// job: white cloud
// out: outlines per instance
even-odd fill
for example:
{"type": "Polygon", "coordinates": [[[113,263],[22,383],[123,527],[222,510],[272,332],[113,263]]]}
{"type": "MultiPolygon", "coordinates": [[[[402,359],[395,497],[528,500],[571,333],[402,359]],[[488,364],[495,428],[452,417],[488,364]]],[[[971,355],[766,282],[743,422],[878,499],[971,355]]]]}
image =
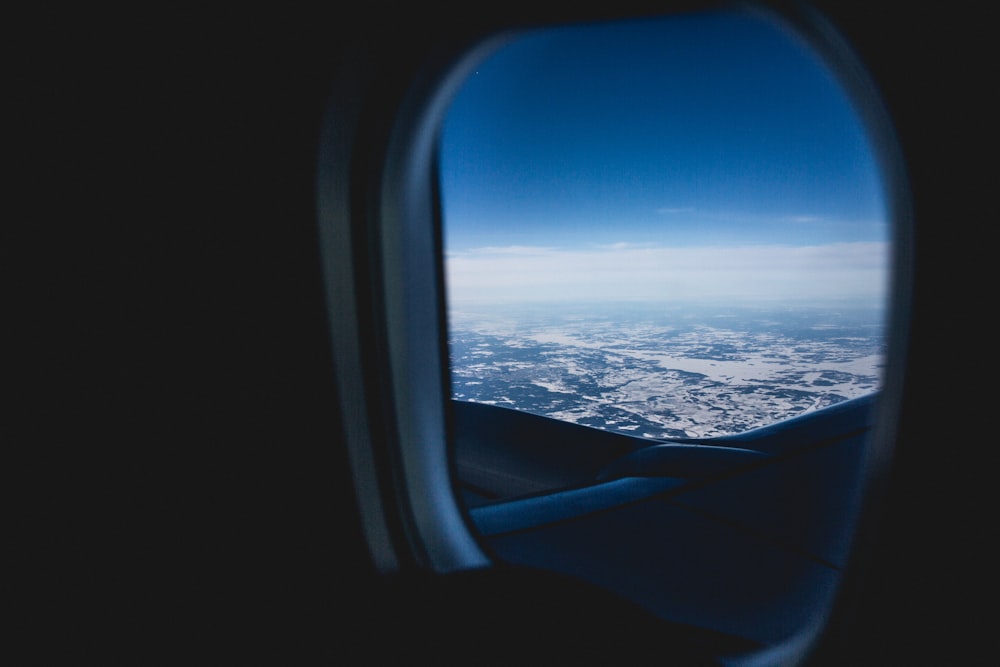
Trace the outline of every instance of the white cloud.
{"type": "Polygon", "coordinates": [[[469,249],[462,253],[474,256],[536,256],[543,255],[558,249],[550,247],[530,246],[493,246],[469,249]]]}
{"type": "Polygon", "coordinates": [[[656,247],[654,243],[634,243],[621,241],[623,242],[617,242],[610,244],[597,244],[592,247],[602,250],[609,250],[618,251],[632,249],[656,247]]]}
{"type": "Polygon", "coordinates": [[[446,260],[449,297],[455,301],[631,300],[680,300],[707,299],[770,300],[871,299],[884,297],[888,270],[888,244],[880,242],[859,242],[799,247],[775,246],[703,247],[671,248],[620,243],[592,249],[565,249],[524,246],[483,248],[449,254],[446,260]]]}

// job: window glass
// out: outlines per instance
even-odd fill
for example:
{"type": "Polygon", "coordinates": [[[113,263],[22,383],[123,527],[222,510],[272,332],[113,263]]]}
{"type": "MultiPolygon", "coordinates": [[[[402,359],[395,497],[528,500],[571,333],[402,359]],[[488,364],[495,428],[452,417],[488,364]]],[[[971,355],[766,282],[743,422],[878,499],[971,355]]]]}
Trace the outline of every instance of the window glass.
{"type": "Polygon", "coordinates": [[[841,86],[808,47],[766,17],[748,13],[711,13],[642,21],[572,26],[521,35],[478,65],[454,99],[442,128],[440,160],[452,391],[453,399],[491,404],[650,439],[737,434],[878,390],[885,356],[885,324],[890,232],[875,158],[861,122],[841,86]]]}

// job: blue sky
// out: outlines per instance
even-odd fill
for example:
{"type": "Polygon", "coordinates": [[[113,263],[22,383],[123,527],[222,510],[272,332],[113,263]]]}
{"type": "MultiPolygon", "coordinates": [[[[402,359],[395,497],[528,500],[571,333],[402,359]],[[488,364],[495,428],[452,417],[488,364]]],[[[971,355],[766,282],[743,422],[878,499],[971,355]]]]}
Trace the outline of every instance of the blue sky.
{"type": "Polygon", "coordinates": [[[882,298],[885,281],[889,234],[876,165],[856,115],[834,78],[804,46],[759,16],[709,14],[650,21],[572,27],[527,34],[480,63],[452,103],[442,131],[441,172],[449,294],[453,301],[605,299],[755,299],[882,298]]]}

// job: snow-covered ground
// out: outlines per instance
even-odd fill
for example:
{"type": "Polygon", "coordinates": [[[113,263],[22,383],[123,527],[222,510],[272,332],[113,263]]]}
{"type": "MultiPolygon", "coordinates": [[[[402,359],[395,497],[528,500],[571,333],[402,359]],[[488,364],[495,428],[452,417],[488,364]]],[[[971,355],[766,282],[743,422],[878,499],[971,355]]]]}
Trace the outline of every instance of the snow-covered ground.
{"type": "Polygon", "coordinates": [[[883,361],[881,329],[873,318],[841,317],[835,312],[807,310],[780,318],[771,313],[746,312],[738,316],[700,322],[687,317],[633,318],[542,316],[524,318],[496,315],[456,314],[451,319],[453,397],[459,399],[502,405],[573,422],[652,438],[713,436],[741,432],[878,390],[883,361]]]}

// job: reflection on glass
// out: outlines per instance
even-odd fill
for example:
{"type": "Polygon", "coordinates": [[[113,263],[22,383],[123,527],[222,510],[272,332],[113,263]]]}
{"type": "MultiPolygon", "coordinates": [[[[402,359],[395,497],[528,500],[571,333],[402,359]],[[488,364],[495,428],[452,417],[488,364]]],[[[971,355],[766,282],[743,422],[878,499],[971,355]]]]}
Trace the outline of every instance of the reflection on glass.
{"type": "Polygon", "coordinates": [[[704,14],[638,22],[577,26],[526,34],[482,62],[453,101],[442,131],[441,172],[453,398],[514,408],[590,426],[653,438],[713,436],[744,431],[878,390],[883,362],[890,232],[875,159],[860,121],[841,87],[814,54],[772,22],[754,14],[704,14]]]}

